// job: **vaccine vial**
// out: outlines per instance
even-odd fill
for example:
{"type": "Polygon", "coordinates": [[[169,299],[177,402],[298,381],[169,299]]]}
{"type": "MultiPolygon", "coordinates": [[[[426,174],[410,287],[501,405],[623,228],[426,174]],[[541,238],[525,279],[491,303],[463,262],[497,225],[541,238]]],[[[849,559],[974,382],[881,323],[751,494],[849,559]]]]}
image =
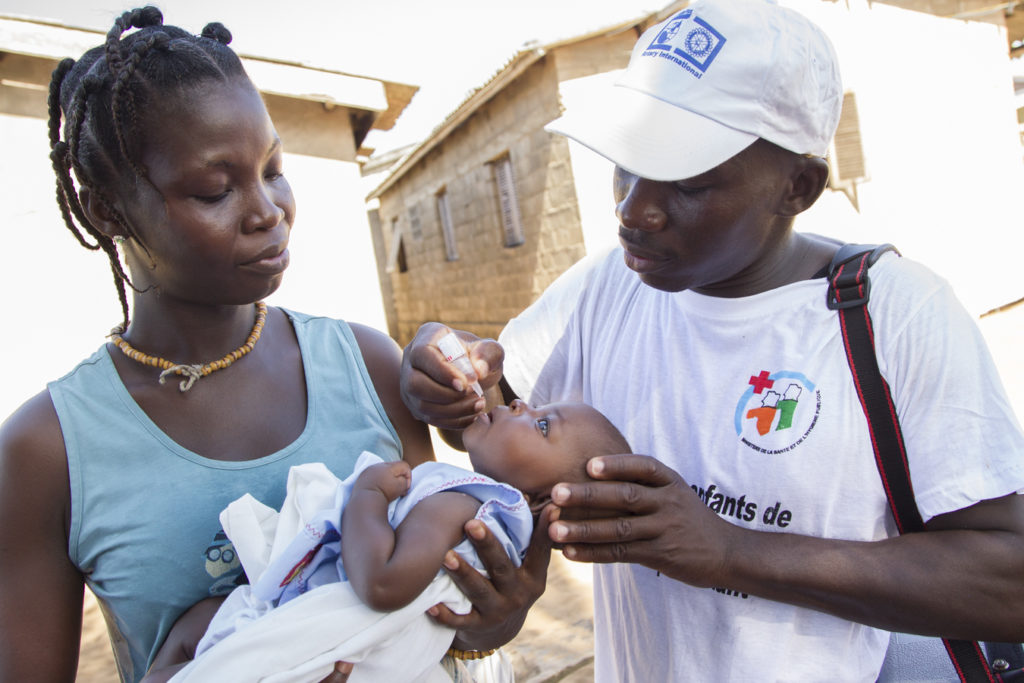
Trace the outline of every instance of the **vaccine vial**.
{"type": "MultiPolygon", "coordinates": [[[[476,375],[469,358],[462,343],[453,331],[438,341],[438,346],[448,362],[452,363],[463,373],[468,377],[476,375]]],[[[482,396],[483,392],[478,381],[473,381],[470,386],[478,396],[482,396]]]]}

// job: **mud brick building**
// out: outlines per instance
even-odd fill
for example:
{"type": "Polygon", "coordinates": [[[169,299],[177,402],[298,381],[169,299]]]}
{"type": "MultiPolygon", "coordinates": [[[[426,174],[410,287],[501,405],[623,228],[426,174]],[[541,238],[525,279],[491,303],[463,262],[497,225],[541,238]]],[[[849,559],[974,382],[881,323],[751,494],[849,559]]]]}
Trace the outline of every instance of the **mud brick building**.
{"type": "Polygon", "coordinates": [[[371,226],[375,226],[378,261],[390,334],[404,345],[424,320],[440,320],[483,336],[496,336],[507,320],[528,305],[550,282],[585,253],[568,141],[545,132],[542,127],[560,114],[560,84],[570,80],[623,68],[639,33],[659,17],[624,23],[558,43],[528,46],[517,53],[491,80],[472,93],[427,139],[398,162],[369,198],[379,200],[379,207],[370,211],[371,226]]]}

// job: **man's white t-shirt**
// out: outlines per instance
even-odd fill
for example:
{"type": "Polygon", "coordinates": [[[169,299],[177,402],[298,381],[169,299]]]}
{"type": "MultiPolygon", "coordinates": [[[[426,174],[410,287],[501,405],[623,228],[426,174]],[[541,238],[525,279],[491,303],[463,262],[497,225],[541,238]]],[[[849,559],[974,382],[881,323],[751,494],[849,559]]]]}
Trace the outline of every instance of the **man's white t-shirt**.
{"type": "MultiPolygon", "coordinates": [[[[756,530],[864,541],[896,535],[843,348],[837,314],[826,307],[826,279],[807,280],[749,297],[731,299],[708,297],[689,291],[666,293],[646,286],[624,265],[620,249],[602,258],[590,258],[574,266],[529,309],[509,323],[499,339],[506,351],[504,374],[513,388],[533,404],[579,399],[599,409],[624,433],[636,453],[652,455],[678,472],[709,507],[733,524],[756,530]]],[[[923,519],[1024,490],[1024,439],[978,329],[944,281],[913,261],[889,254],[872,267],[870,304],[880,369],[892,389],[906,443],[916,498],[923,519]]],[[[595,651],[597,681],[722,680],[793,681],[875,681],[884,655],[889,633],[807,609],[721,589],[693,588],[636,564],[595,565],[595,651]]]]}

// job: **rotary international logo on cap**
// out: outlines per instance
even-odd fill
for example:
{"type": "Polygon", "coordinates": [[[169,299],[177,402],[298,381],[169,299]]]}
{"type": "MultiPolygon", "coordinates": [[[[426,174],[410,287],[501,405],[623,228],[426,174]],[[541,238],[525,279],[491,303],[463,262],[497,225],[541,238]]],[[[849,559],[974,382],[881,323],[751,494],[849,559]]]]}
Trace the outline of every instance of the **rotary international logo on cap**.
{"type": "Polygon", "coordinates": [[[708,23],[695,15],[691,9],[687,9],[670,19],[654,38],[646,50],[642,52],[641,56],[667,59],[677,64],[699,79],[714,60],[726,42],[725,37],[708,23]]]}
{"type": "Polygon", "coordinates": [[[545,128],[576,140],[631,173],[650,180],[670,181],[690,178],[714,168],[761,138],[792,152],[824,157],[837,125],[842,99],[842,88],[835,51],[822,29],[794,10],[781,7],[773,0],[699,0],[645,30],[635,45],[627,68],[614,79],[594,86],[585,102],[583,98],[545,128]]]}

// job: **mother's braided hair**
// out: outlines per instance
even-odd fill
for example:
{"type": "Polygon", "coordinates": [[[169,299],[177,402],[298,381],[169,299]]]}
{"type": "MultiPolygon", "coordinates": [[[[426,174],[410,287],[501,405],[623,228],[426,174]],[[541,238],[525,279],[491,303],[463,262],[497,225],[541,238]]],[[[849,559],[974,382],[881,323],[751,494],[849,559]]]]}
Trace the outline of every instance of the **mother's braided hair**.
{"type": "Polygon", "coordinates": [[[48,99],[50,156],[57,181],[57,202],[66,226],[85,248],[104,251],[110,263],[124,318],[123,324],[126,329],[129,318],[126,284],[133,286],[122,265],[115,244],[90,221],[80,201],[72,172],[79,186],[88,186],[129,236],[135,236],[134,231],[112,205],[108,188],[146,178],[146,170],[139,160],[146,112],[154,111],[162,99],[182,96],[199,84],[212,80],[228,81],[246,75],[238,56],[227,46],[233,37],[221,23],[209,23],[198,37],[176,26],[164,25],[161,11],[151,6],[126,12],[116,19],[103,45],[90,49],[79,60],[63,59],[52,74],[48,99]],[[134,27],[140,30],[124,35],[134,27]]]}

